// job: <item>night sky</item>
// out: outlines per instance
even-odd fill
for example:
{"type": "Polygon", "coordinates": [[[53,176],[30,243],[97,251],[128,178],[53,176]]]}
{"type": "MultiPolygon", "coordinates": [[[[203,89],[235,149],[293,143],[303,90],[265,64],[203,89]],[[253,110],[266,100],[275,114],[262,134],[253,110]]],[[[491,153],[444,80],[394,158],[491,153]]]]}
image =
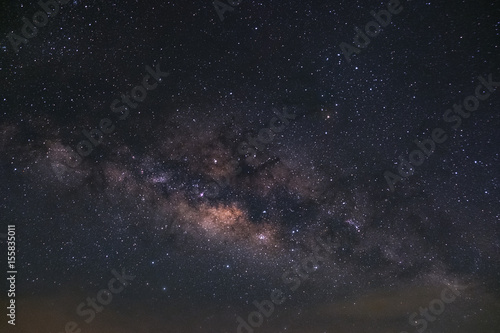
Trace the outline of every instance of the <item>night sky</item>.
{"type": "Polygon", "coordinates": [[[9,0],[0,6],[0,242],[3,279],[7,278],[7,225],[16,225],[16,325],[8,324],[8,280],[2,292],[1,332],[212,333],[414,333],[500,333],[500,58],[500,3],[493,1],[322,1],[318,0],[266,1],[199,1],[66,1],[45,8],[53,15],[32,16],[43,8],[35,1],[9,0]]]}

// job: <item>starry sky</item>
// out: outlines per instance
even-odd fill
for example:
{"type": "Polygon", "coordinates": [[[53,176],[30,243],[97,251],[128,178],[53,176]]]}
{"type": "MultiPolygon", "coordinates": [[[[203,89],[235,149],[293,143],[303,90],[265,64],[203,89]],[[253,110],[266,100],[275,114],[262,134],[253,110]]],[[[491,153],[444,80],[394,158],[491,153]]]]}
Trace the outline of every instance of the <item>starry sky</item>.
{"type": "MultiPolygon", "coordinates": [[[[30,21],[40,8],[35,1],[3,1],[0,8],[0,228],[5,235],[8,225],[17,225],[16,326],[8,325],[2,313],[1,332],[63,332],[67,322],[74,321],[83,333],[237,332],[239,316],[245,320],[256,308],[253,301],[269,300],[273,290],[282,289],[287,299],[253,331],[257,333],[418,332],[407,318],[439,297],[445,285],[466,287],[427,328],[425,332],[500,332],[500,155],[500,97],[497,87],[456,130],[442,118],[444,113],[473,93],[482,76],[500,82],[500,3],[493,1],[400,1],[400,12],[364,47],[347,59],[340,45],[353,43],[357,31],[375,18],[369,12],[387,10],[389,1],[243,1],[219,17],[212,1],[69,1],[15,51],[9,33],[22,37],[23,17],[30,21]],[[449,138],[390,191],[384,172],[397,173],[399,155],[405,157],[437,127],[445,129],[449,138]],[[89,324],[75,310],[81,302],[107,287],[114,270],[136,276],[89,324]],[[318,238],[335,245],[334,253],[313,267],[295,291],[282,277],[313,253],[318,238]],[[100,127],[110,132],[92,138],[97,143],[77,152],[86,134],[100,127]],[[124,101],[134,90],[141,101],[124,101]],[[145,82],[152,88],[133,90],[145,82]]],[[[1,239],[2,264],[6,261],[6,239],[1,239]]],[[[1,291],[2,304],[7,304],[7,292],[1,291]]]]}

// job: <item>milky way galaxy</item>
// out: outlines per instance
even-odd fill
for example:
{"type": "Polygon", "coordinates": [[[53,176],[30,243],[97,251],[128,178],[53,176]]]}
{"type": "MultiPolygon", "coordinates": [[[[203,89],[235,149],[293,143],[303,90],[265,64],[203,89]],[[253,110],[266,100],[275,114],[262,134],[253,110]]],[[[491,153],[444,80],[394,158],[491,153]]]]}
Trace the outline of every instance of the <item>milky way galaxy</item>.
{"type": "MultiPolygon", "coordinates": [[[[500,67],[498,62],[500,5],[494,2],[459,1],[452,4],[414,1],[358,2],[297,1],[256,3],[248,0],[232,6],[203,2],[62,1],[56,14],[15,52],[7,36],[1,43],[2,90],[0,127],[1,233],[16,225],[16,326],[2,319],[2,332],[209,332],[265,333],[348,332],[500,332],[500,217],[499,148],[500,67]],[[439,127],[448,139],[421,153],[422,164],[414,163],[411,152],[439,127]],[[381,34],[364,29],[367,22],[380,20],[371,11],[391,10],[398,3],[403,9],[390,17],[381,34]],[[346,59],[341,43],[353,43],[355,33],[370,35],[370,44],[346,59]],[[456,105],[479,91],[485,96],[476,111],[468,113],[456,105]],[[128,282],[116,276],[123,271],[135,277],[128,282]],[[113,300],[103,303],[106,287],[113,300]],[[403,170],[401,159],[409,159],[407,169],[403,170]]],[[[14,2],[2,5],[2,34],[22,34],[23,17],[31,19],[39,4],[14,2]]],[[[7,306],[10,298],[4,291],[0,296],[7,306]]],[[[7,250],[7,238],[0,238],[0,245],[7,250]]]]}

